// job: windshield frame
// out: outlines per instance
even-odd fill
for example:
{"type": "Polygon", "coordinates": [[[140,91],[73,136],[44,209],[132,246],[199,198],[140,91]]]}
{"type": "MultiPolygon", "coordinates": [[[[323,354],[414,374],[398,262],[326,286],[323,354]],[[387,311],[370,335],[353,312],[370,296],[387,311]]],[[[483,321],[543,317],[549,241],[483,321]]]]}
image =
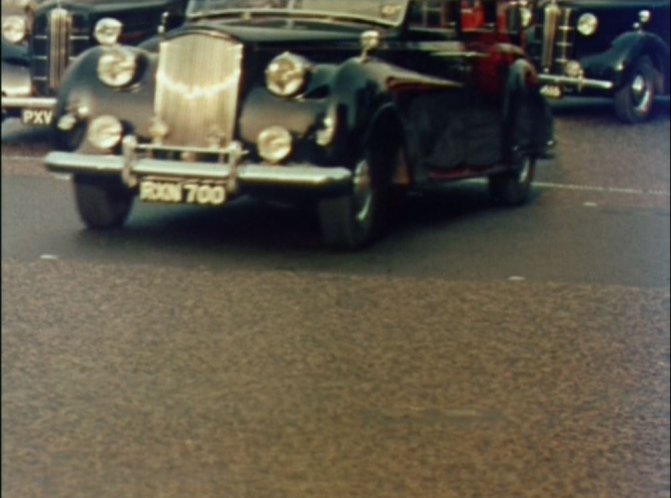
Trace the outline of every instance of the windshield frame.
{"type": "Polygon", "coordinates": [[[353,21],[384,26],[390,28],[397,28],[402,26],[406,18],[409,7],[412,0],[404,0],[401,13],[398,17],[397,21],[387,21],[381,18],[372,17],[347,13],[342,11],[325,11],[285,9],[275,8],[227,8],[206,10],[201,10],[197,12],[192,12],[192,7],[193,3],[189,3],[186,13],[187,19],[199,19],[211,17],[219,17],[228,16],[251,19],[257,16],[262,17],[278,15],[283,17],[292,18],[311,18],[348,20],[353,21]]]}

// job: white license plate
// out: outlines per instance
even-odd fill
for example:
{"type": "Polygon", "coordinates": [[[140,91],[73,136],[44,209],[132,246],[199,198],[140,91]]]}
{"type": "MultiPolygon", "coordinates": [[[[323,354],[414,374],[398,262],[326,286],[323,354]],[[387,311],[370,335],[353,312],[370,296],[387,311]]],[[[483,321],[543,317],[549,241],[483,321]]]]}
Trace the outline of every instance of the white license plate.
{"type": "Polygon", "coordinates": [[[53,116],[53,108],[31,108],[29,109],[23,109],[21,115],[21,120],[23,124],[35,126],[50,126],[53,116]]]}
{"type": "Polygon", "coordinates": [[[563,95],[563,91],[561,86],[555,85],[545,85],[541,87],[540,92],[544,97],[552,99],[560,99],[563,95]]]}
{"type": "Polygon", "coordinates": [[[192,180],[153,180],[142,179],[139,185],[139,197],[141,201],[153,203],[184,204],[192,204],[204,206],[219,206],[224,204],[227,199],[226,190],[224,185],[217,183],[209,183],[192,180]]]}

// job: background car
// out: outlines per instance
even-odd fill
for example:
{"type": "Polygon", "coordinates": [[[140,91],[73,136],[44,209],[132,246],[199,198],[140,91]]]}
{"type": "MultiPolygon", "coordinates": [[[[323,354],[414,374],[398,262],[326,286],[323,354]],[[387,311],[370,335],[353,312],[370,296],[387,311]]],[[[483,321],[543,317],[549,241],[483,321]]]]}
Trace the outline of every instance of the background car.
{"type": "Polygon", "coordinates": [[[50,126],[56,100],[55,96],[68,66],[77,56],[103,39],[107,41],[114,39],[121,43],[136,44],[156,34],[164,13],[169,12],[167,23],[173,27],[179,25],[183,19],[185,0],[136,0],[132,2],[120,2],[112,0],[36,1],[32,0],[3,0],[2,39],[2,118],[19,116],[26,125],[50,126]]]}
{"type": "Polygon", "coordinates": [[[520,33],[500,30],[496,0],[483,1],[484,22],[462,30],[460,1],[363,0],[334,2],[321,0],[266,2],[222,0],[192,0],[188,9],[189,20],[183,27],[164,34],[157,54],[142,48],[109,45],[87,51],[68,72],[59,95],[54,127],[64,150],[46,156],[49,171],[74,173],[75,198],[82,219],[89,228],[113,228],[125,222],[135,196],[146,202],[219,206],[241,194],[317,201],[324,242],[339,247],[360,247],[381,234],[396,190],[476,177],[488,177],[492,196],[508,204],[522,204],[527,198],[537,158],[545,153],[551,125],[536,73],[521,48],[511,43],[520,33]]]}
{"type": "Polygon", "coordinates": [[[656,95],[669,94],[669,0],[550,0],[539,3],[534,15],[534,25],[530,32],[528,49],[545,84],[544,93],[549,97],[560,98],[563,94],[594,96],[608,95],[614,99],[615,112],[623,122],[637,123],[650,118],[656,95]]]}

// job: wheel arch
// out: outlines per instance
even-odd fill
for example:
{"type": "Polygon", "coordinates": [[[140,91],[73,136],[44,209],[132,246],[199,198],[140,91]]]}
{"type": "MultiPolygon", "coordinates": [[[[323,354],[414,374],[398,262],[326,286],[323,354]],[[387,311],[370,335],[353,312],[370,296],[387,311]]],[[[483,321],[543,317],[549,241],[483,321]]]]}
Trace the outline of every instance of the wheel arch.
{"type": "Polygon", "coordinates": [[[660,93],[669,93],[669,75],[670,71],[669,62],[669,48],[665,42],[658,36],[652,33],[644,32],[631,32],[622,35],[613,42],[613,56],[610,63],[616,68],[620,70],[622,77],[616,82],[616,86],[622,86],[628,79],[631,75],[635,61],[644,56],[650,57],[655,67],[659,72],[662,77],[657,83],[657,91],[660,93]]]}

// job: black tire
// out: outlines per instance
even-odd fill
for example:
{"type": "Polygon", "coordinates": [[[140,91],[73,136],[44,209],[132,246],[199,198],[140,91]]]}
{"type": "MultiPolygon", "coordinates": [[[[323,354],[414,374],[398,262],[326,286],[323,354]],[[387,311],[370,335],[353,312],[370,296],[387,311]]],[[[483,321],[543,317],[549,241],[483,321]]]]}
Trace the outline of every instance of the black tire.
{"type": "Polygon", "coordinates": [[[488,178],[489,182],[488,186],[490,195],[495,202],[508,206],[517,206],[522,205],[528,201],[532,183],[535,175],[535,159],[527,155],[518,160],[518,164],[513,170],[492,175],[488,178]]]}
{"type": "Polygon", "coordinates": [[[117,178],[105,178],[76,175],[73,180],[77,209],[82,220],[89,229],[107,229],[121,227],[128,217],[132,207],[134,196],[133,192],[122,184],[121,180],[117,178]]]}
{"type": "Polygon", "coordinates": [[[366,154],[356,167],[354,173],[354,187],[352,193],[338,197],[322,199],[319,203],[318,209],[323,241],[327,246],[343,249],[357,249],[363,247],[377,238],[382,234],[386,224],[390,197],[390,173],[394,167],[386,168],[384,163],[370,154],[366,154]]]}
{"type": "Polygon", "coordinates": [[[651,59],[647,56],[642,56],[635,62],[623,87],[616,91],[614,97],[614,104],[615,112],[618,118],[625,123],[634,124],[643,122],[649,119],[653,111],[655,97],[657,84],[659,77],[651,59]]]}

